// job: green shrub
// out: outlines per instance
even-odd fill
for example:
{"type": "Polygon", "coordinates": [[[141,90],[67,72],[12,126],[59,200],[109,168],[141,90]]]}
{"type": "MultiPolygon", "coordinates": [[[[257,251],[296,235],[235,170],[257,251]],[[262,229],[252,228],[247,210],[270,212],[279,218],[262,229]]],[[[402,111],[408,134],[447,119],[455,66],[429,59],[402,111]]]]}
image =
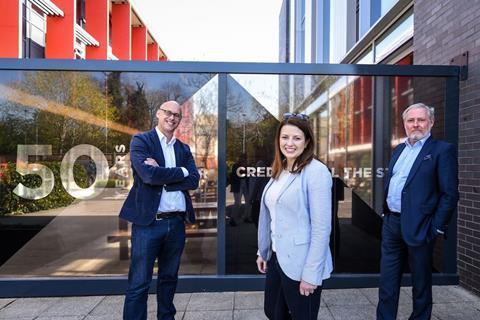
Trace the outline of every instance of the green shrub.
{"type": "MultiPolygon", "coordinates": [[[[20,182],[28,188],[38,187],[41,183],[41,178],[36,175],[27,175],[22,177],[15,169],[15,164],[9,163],[5,168],[1,169],[0,182],[0,215],[15,214],[22,214],[61,207],[70,205],[75,199],[66,192],[61,182],[60,173],[60,162],[40,162],[46,166],[53,172],[55,180],[54,187],[50,194],[42,199],[32,200],[21,198],[12,192],[20,182]]],[[[79,165],[74,165],[74,175],[76,183],[81,187],[85,188],[88,187],[88,180],[87,173],[83,166],[79,165]]]]}

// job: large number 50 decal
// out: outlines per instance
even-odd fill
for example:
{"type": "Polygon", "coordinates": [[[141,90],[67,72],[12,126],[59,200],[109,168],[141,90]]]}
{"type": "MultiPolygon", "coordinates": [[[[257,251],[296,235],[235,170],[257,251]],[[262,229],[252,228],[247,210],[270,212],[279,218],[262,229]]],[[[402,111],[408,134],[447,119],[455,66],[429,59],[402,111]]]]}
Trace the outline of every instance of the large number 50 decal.
{"type": "MultiPolygon", "coordinates": [[[[62,184],[66,191],[72,196],[78,199],[90,199],[95,197],[101,193],[108,182],[109,172],[108,162],[101,150],[91,145],[84,144],[75,146],[66,153],[61,164],[60,173],[62,184]],[[94,182],[88,188],[81,188],[75,181],[73,171],[74,163],[82,155],[88,155],[96,165],[96,174],[94,182]]],[[[42,180],[41,186],[34,188],[30,188],[25,186],[20,182],[13,191],[17,195],[25,199],[36,200],[41,199],[49,195],[53,189],[54,185],[54,174],[47,166],[37,163],[29,163],[28,158],[32,155],[39,155],[43,156],[52,154],[52,145],[18,145],[17,150],[17,154],[16,171],[23,176],[30,174],[34,174],[40,176],[42,180]]]]}

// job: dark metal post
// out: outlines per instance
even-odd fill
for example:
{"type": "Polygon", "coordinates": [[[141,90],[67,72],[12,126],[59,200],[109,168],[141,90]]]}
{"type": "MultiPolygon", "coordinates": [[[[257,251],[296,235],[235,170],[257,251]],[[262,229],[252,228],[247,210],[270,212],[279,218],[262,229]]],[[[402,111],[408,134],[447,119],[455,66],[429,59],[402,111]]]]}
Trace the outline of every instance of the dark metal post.
{"type": "Polygon", "coordinates": [[[227,175],[226,158],[226,129],[227,107],[227,74],[221,73],[218,76],[218,158],[218,188],[217,194],[218,198],[217,205],[217,269],[217,275],[225,275],[225,247],[226,237],[225,218],[226,196],[226,179],[227,175]]]}
{"type": "MultiPolygon", "coordinates": [[[[445,98],[445,115],[444,117],[445,121],[444,125],[445,131],[445,140],[453,144],[458,148],[459,102],[459,77],[446,77],[445,98]]],[[[457,273],[457,256],[456,252],[457,240],[457,210],[455,210],[448,227],[447,234],[447,238],[444,242],[443,253],[444,273],[457,273]]]]}
{"type": "Polygon", "coordinates": [[[391,128],[390,87],[389,77],[380,77],[378,76],[373,78],[374,83],[373,84],[373,129],[372,140],[373,146],[372,169],[373,181],[372,200],[374,209],[377,214],[381,214],[383,210],[384,188],[384,176],[389,173],[384,169],[387,168],[391,150],[390,142],[391,138],[391,128]],[[382,168],[383,176],[381,176],[377,170],[382,168]]]}

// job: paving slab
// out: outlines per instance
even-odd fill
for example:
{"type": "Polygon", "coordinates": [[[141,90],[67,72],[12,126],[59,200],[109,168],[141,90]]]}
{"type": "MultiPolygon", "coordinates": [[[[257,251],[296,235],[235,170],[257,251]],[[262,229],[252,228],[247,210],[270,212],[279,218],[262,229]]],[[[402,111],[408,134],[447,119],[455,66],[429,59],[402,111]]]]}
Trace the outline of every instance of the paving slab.
{"type": "Polygon", "coordinates": [[[262,292],[235,292],[234,299],[234,309],[240,309],[238,310],[245,309],[259,309],[263,310],[264,302],[264,293],[262,292]]]}
{"type": "MultiPolygon", "coordinates": [[[[372,304],[377,307],[378,301],[378,288],[362,288],[364,289],[359,289],[360,291],[370,302],[372,304]]],[[[410,304],[412,303],[411,296],[402,288],[401,287],[399,301],[399,305],[406,304],[410,304]]]]}
{"type": "Polygon", "coordinates": [[[443,320],[457,319],[466,320],[476,320],[480,319],[480,311],[477,307],[475,303],[469,302],[459,302],[455,303],[451,303],[433,304],[433,313],[438,319],[443,320]]]}
{"type": "MultiPolygon", "coordinates": [[[[157,320],[157,316],[156,312],[148,312],[147,319],[148,320],[157,320]]],[[[177,312],[175,316],[175,320],[182,320],[184,315],[184,312],[177,312]]]]}
{"type": "Polygon", "coordinates": [[[465,302],[478,301],[478,297],[474,295],[466,290],[458,286],[432,286],[433,302],[436,303],[446,303],[461,302],[465,302]]]}
{"type": "MultiPolygon", "coordinates": [[[[6,320],[81,320],[117,320],[122,318],[124,295],[112,296],[45,298],[0,299],[0,320],[6,320]]],[[[266,319],[263,310],[263,292],[222,292],[218,293],[185,293],[175,295],[175,304],[178,311],[175,319],[180,320],[224,319],[231,320],[266,319]]],[[[364,320],[375,319],[378,289],[374,288],[367,289],[350,289],[322,290],[322,302],[318,317],[321,320],[364,320]]],[[[434,291],[433,320],[480,320],[480,298],[459,286],[435,286],[434,291]]],[[[408,319],[412,310],[411,295],[411,287],[402,287],[397,320],[408,319]]],[[[149,295],[148,306],[148,319],[156,319],[156,295],[149,295]]]]}
{"type": "Polygon", "coordinates": [[[84,316],[42,316],[35,318],[35,320],[82,320],[86,317],[84,316]]]}
{"type": "Polygon", "coordinates": [[[370,304],[360,304],[354,305],[351,304],[347,305],[343,305],[327,306],[333,316],[333,319],[338,320],[375,320],[376,316],[375,315],[376,308],[370,304]]]}
{"type": "Polygon", "coordinates": [[[174,299],[174,304],[178,312],[179,311],[185,311],[192,295],[192,293],[178,293],[180,294],[175,294],[174,299]]]}
{"type": "Polygon", "coordinates": [[[85,296],[83,297],[65,297],[60,299],[53,304],[42,313],[39,315],[43,318],[49,317],[64,316],[85,316],[89,314],[105,297],[99,296],[85,296]]]}
{"type": "Polygon", "coordinates": [[[268,320],[264,313],[263,308],[262,309],[258,309],[238,310],[234,310],[233,315],[233,319],[236,320],[268,320]]]}
{"type": "Polygon", "coordinates": [[[320,320],[334,320],[334,318],[331,312],[328,307],[320,307],[317,319],[320,320]]]}
{"type": "Polygon", "coordinates": [[[0,298],[0,309],[1,309],[13,302],[15,299],[6,298],[2,298],[1,300],[0,298]]]}
{"type": "Polygon", "coordinates": [[[60,299],[61,298],[21,298],[17,299],[4,308],[0,310],[0,319],[17,318],[30,318],[32,319],[36,317],[60,299]]]}
{"type": "Polygon", "coordinates": [[[184,315],[183,320],[228,320],[233,318],[233,310],[224,310],[222,311],[186,311],[184,315]]]}
{"type": "Polygon", "coordinates": [[[123,312],[124,296],[105,296],[90,313],[89,316],[94,316],[96,317],[101,316],[105,316],[105,319],[111,319],[107,317],[113,317],[117,319],[121,319],[123,312]]]}
{"type": "Polygon", "coordinates": [[[328,307],[332,306],[361,305],[372,305],[365,295],[363,295],[359,289],[337,289],[333,290],[322,290],[322,298],[328,307]]]}
{"type": "Polygon", "coordinates": [[[89,315],[84,318],[84,320],[117,320],[122,319],[122,315],[116,314],[104,314],[100,315],[89,315]]]}
{"type": "MultiPolygon", "coordinates": [[[[193,293],[187,306],[186,311],[216,311],[227,310],[232,311],[234,303],[234,292],[225,292],[221,293],[193,293]]],[[[184,315],[187,316],[188,312],[184,315]]]]}

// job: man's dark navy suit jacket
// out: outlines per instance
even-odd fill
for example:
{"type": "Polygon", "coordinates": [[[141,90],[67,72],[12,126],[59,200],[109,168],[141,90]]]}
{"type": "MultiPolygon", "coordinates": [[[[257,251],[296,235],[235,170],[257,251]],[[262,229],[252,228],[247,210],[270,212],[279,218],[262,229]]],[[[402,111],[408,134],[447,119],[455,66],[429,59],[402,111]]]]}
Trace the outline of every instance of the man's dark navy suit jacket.
{"type": "Polygon", "coordinates": [[[120,212],[120,217],[126,220],[136,224],[145,226],[151,224],[155,218],[158,210],[162,191],[164,186],[167,191],[182,191],[185,197],[186,203],[186,220],[191,223],[195,222],[195,215],[190,196],[187,190],[193,190],[198,188],[199,174],[189,147],[177,139],[174,144],[176,167],[170,168],[165,168],[165,160],[158,135],[155,128],[146,132],[134,135],[130,145],[130,158],[132,166],[134,182],[120,212]],[[156,160],[158,167],[147,165],[143,162],[148,158],[152,158],[156,160]],[[186,168],[190,174],[185,178],[181,167],[186,168]]]}
{"type": "MultiPolygon", "coordinates": [[[[458,188],[458,165],[455,146],[443,141],[435,140],[430,137],[425,142],[410,171],[402,191],[401,204],[401,230],[404,241],[410,246],[418,246],[423,245],[431,240],[438,234],[436,230],[446,231],[447,226],[456,208],[459,197],[458,188]]],[[[384,212],[389,212],[386,198],[395,163],[406,146],[403,142],[394,149],[385,183],[385,191],[384,212]]]]}

